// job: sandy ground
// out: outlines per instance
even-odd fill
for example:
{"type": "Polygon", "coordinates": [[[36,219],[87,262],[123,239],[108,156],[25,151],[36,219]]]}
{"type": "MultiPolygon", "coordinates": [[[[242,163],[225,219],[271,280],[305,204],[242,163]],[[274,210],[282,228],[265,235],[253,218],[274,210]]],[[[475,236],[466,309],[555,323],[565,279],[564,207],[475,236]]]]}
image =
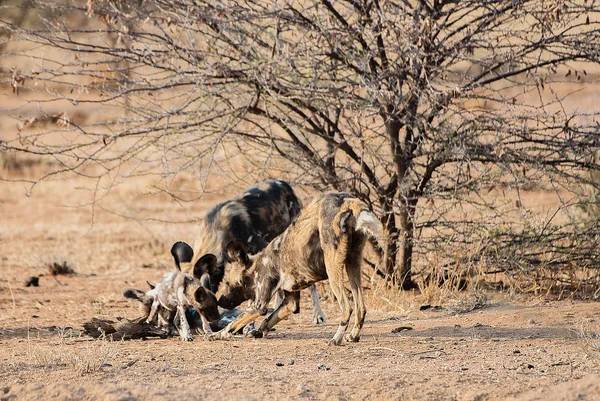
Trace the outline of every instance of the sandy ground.
{"type": "MultiPolygon", "coordinates": [[[[337,306],[324,290],[323,306],[329,322],[319,326],[312,325],[308,297],[304,294],[301,313],[280,324],[267,338],[209,342],[198,336],[192,343],[183,343],[177,338],[111,342],[91,339],[82,333],[81,324],[93,318],[137,317],[137,308],[120,295],[125,287],[145,288],[145,280],[155,281],[172,268],[168,250],[175,240],[193,241],[193,223],[173,225],[158,222],[127,220],[96,208],[92,216],[92,207],[71,208],[65,206],[82,202],[74,190],[79,183],[71,181],[42,184],[31,197],[25,197],[22,184],[0,182],[0,400],[145,400],[264,399],[349,400],[353,399],[428,400],[600,400],[600,345],[591,333],[600,330],[598,303],[577,301],[557,301],[487,292],[483,304],[446,300],[441,308],[418,310],[427,301],[418,293],[394,294],[368,283],[367,318],[361,342],[332,348],[325,343],[334,334],[339,313],[337,306]],[[76,270],[75,276],[41,276],[39,287],[24,287],[27,277],[47,273],[46,263],[64,260],[76,270]],[[412,330],[393,330],[405,326],[412,330]]],[[[160,219],[182,220],[191,214],[201,215],[212,202],[196,205],[191,212],[177,209],[163,199],[132,199],[126,191],[117,195],[160,219]]],[[[456,299],[467,300],[473,294],[456,294],[456,299]]]]}

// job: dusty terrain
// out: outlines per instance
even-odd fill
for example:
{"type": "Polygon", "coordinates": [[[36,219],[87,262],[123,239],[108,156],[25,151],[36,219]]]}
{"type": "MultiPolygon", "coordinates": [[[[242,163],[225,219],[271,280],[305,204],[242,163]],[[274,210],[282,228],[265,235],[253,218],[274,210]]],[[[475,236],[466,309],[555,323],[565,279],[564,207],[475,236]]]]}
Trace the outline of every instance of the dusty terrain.
{"type": "Polygon", "coordinates": [[[155,281],[173,266],[168,251],[175,240],[193,241],[194,223],[166,224],[159,220],[184,221],[199,216],[217,199],[208,199],[184,210],[164,199],[140,196],[135,183],[114,193],[95,206],[69,207],[86,203],[88,194],[77,180],[42,183],[28,198],[21,183],[0,182],[0,400],[92,400],[293,399],[340,400],[360,399],[449,400],[559,400],[600,399],[600,348],[592,334],[600,328],[598,303],[578,301],[555,301],[493,292],[459,293],[439,301],[442,307],[419,310],[428,300],[420,293],[395,294],[376,283],[366,283],[368,315],[360,343],[331,348],[325,343],[334,333],[339,309],[325,290],[323,304],[329,322],[322,326],[312,325],[307,295],[303,297],[303,312],[282,323],[266,339],[239,339],[223,342],[207,342],[198,335],[193,343],[183,343],[177,338],[111,342],[91,339],[80,332],[82,323],[93,318],[137,317],[137,308],[120,295],[125,287],[145,288],[145,280],[155,281]],[[108,204],[114,210],[123,198],[141,215],[154,215],[157,221],[126,219],[103,210],[108,204]],[[65,261],[77,272],[73,275],[47,276],[47,263],[65,261]],[[42,274],[39,287],[24,287],[25,279],[42,274]],[[413,328],[393,333],[399,327],[413,328]]]}

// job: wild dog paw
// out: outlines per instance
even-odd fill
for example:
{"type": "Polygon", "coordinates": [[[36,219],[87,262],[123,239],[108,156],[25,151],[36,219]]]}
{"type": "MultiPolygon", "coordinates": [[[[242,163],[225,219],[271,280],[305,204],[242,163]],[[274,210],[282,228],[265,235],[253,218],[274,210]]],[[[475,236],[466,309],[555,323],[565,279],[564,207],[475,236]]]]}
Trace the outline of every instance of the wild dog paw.
{"type": "Polygon", "coordinates": [[[193,336],[191,335],[187,336],[183,336],[181,337],[182,341],[186,342],[190,342],[193,341],[193,336]]]}
{"type": "Polygon", "coordinates": [[[317,325],[322,324],[326,322],[325,316],[322,314],[317,313],[313,314],[313,320],[312,318],[313,323],[317,325]]]}
{"type": "Polygon", "coordinates": [[[209,341],[222,340],[228,340],[233,338],[233,336],[230,332],[226,332],[220,331],[219,332],[213,333],[208,335],[208,339],[209,341]]]}
{"type": "Polygon", "coordinates": [[[354,336],[350,333],[346,333],[344,336],[344,340],[347,342],[359,342],[360,338],[360,336],[354,336]]]}
{"type": "Polygon", "coordinates": [[[242,334],[246,336],[247,336],[249,332],[254,331],[256,331],[255,327],[254,322],[251,322],[242,329],[242,334]]]}
{"type": "Polygon", "coordinates": [[[340,346],[342,342],[341,339],[336,339],[335,337],[331,339],[326,343],[330,346],[340,346]]]}
{"type": "Polygon", "coordinates": [[[256,329],[251,329],[253,330],[249,330],[246,334],[246,337],[259,338],[263,338],[264,335],[263,332],[256,329]]]}

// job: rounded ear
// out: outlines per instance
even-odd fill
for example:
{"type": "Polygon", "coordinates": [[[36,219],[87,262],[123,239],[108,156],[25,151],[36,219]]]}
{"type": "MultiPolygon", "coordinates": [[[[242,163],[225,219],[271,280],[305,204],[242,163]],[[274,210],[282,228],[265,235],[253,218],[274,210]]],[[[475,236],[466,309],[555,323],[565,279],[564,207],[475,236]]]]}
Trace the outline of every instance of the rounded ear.
{"type": "Polygon", "coordinates": [[[181,270],[180,263],[191,263],[193,256],[193,250],[186,242],[178,241],[172,246],[171,250],[171,254],[173,257],[178,270],[181,270]]]}
{"type": "Polygon", "coordinates": [[[205,273],[211,274],[216,269],[217,263],[217,259],[215,255],[211,254],[205,254],[195,263],[193,271],[193,276],[199,280],[205,273]]]}
{"type": "Polygon", "coordinates": [[[210,289],[211,287],[211,282],[209,273],[203,273],[199,281],[201,286],[207,289],[210,289]]]}
{"type": "Polygon", "coordinates": [[[201,286],[197,288],[194,295],[195,300],[199,303],[202,303],[205,299],[207,295],[206,290],[204,287],[201,286]]]}
{"type": "Polygon", "coordinates": [[[244,246],[241,242],[237,241],[232,241],[228,244],[227,249],[228,255],[232,262],[238,262],[248,266],[250,262],[248,255],[244,246]]]}

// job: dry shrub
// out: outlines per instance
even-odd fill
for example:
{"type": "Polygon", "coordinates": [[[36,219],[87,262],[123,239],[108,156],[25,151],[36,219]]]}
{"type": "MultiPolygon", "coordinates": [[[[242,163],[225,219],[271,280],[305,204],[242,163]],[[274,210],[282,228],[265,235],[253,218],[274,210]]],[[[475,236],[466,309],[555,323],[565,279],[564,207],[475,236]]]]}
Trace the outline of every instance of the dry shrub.
{"type": "Polygon", "coordinates": [[[393,312],[394,316],[398,315],[402,316],[407,314],[411,311],[417,309],[419,305],[418,299],[414,297],[415,291],[405,291],[391,286],[384,279],[378,278],[371,283],[370,290],[365,291],[365,301],[367,305],[367,309],[376,310],[380,312],[393,312]]]}
{"type": "MultiPolygon", "coordinates": [[[[470,262],[463,265],[445,266],[440,265],[430,266],[415,277],[419,289],[409,291],[403,290],[393,285],[386,279],[378,275],[374,270],[363,264],[363,279],[362,284],[368,309],[376,310],[380,312],[395,312],[403,315],[415,310],[424,305],[442,306],[453,313],[464,313],[484,307],[490,303],[487,291],[498,287],[485,281],[487,274],[476,264],[470,262]]],[[[322,300],[328,302],[336,302],[327,280],[316,284],[322,300]]],[[[352,298],[346,279],[346,287],[349,298],[352,298]]]]}
{"type": "MultiPolygon", "coordinates": [[[[363,265],[362,287],[366,305],[368,310],[376,310],[380,312],[392,312],[404,314],[417,306],[413,291],[404,291],[390,285],[390,282],[376,275],[371,276],[372,270],[363,265]]],[[[337,302],[331,288],[328,280],[315,283],[322,302],[337,306],[337,302]]],[[[349,288],[349,284],[345,276],[345,288],[350,301],[353,302],[353,298],[349,288]]],[[[334,316],[326,316],[329,322],[337,318],[338,310],[334,308],[334,316]]],[[[303,296],[310,302],[307,290],[302,292],[303,296]]]]}
{"type": "Polygon", "coordinates": [[[416,280],[423,298],[425,304],[444,306],[455,313],[464,313],[485,307],[489,302],[488,297],[485,291],[489,286],[484,282],[485,273],[482,269],[480,264],[465,261],[464,265],[458,262],[452,265],[444,265],[438,264],[430,265],[426,272],[422,272],[420,280],[416,280]]]}
{"type": "Polygon", "coordinates": [[[63,253],[58,252],[54,254],[29,255],[25,262],[29,268],[37,271],[44,270],[36,275],[40,277],[47,276],[57,276],[72,275],[76,274],[74,266],[77,264],[73,258],[63,253]]]}
{"type": "MultiPolygon", "coordinates": [[[[584,196],[580,196],[578,204],[578,218],[584,222],[589,222],[598,221],[600,218],[600,192],[599,188],[600,184],[600,170],[596,170],[590,169],[588,172],[589,183],[584,188],[584,196]]],[[[594,155],[590,157],[590,163],[596,163],[600,162],[600,151],[597,151],[594,155]]]]}

